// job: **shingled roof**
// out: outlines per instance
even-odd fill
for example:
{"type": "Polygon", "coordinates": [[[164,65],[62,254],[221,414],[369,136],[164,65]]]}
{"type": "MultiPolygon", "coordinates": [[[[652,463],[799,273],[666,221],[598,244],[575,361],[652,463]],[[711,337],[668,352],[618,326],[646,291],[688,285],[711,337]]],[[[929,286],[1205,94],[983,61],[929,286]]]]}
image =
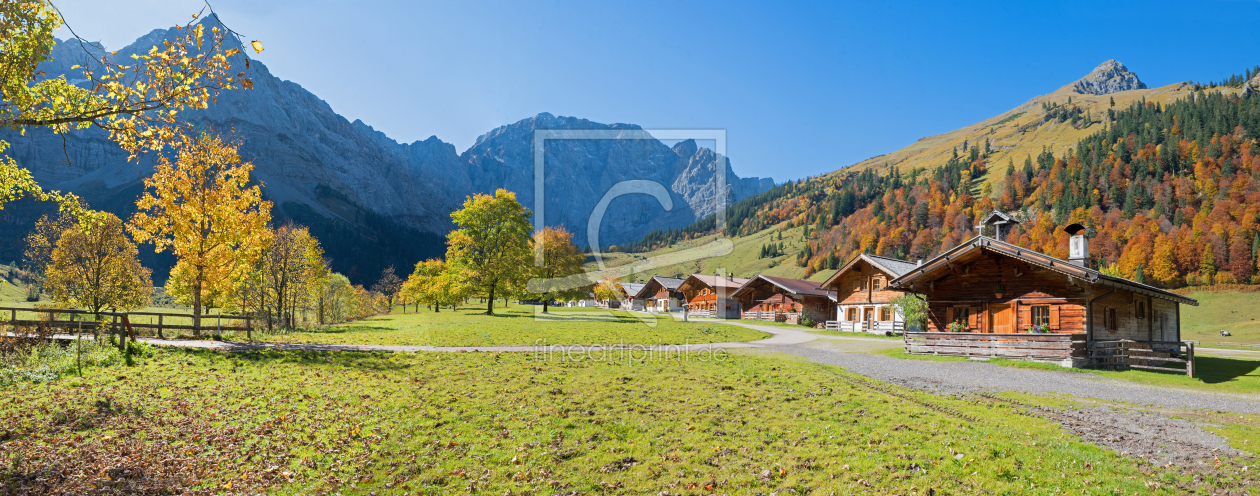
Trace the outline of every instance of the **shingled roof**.
{"type": "Polygon", "coordinates": [[[634,295],[635,298],[644,299],[655,295],[655,290],[648,294],[649,289],[655,286],[659,286],[668,291],[676,291],[685,279],[671,277],[655,276],[642,286],[634,295]]]}
{"type": "Polygon", "coordinates": [[[811,281],[763,275],[758,275],[739,288],[731,297],[737,297],[750,290],[760,280],[781,288],[791,294],[805,296],[831,297],[835,295],[832,291],[824,290],[817,287],[817,283],[811,281]]]}
{"type": "Polygon", "coordinates": [[[918,266],[916,263],[898,259],[862,253],[856,256],[830,276],[822,283],[816,286],[820,288],[827,288],[839,276],[850,268],[859,261],[865,261],[893,278],[899,277],[913,270],[918,266]]]}
{"type": "Polygon", "coordinates": [[[904,289],[921,277],[935,271],[948,263],[976,250],[985,250],[1020,260],[1027,263],[1096,284],[1123,289],[1136,293],[1190,305],[1197,306],[1198,300],[1123,278],[1109,275],[1060,259],[1022,247],[984,236],[977,236],[948,251],[889,282],[890,287],[904,289]]]}

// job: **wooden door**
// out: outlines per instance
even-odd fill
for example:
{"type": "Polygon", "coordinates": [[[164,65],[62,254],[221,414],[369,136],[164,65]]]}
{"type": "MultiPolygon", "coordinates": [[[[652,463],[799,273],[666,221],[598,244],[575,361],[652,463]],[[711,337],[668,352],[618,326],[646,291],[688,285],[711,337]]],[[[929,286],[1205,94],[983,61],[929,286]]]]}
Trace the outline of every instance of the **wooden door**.
{"type": "Polygon", "coordinates": [[[1014,317],[1014,311],[1009,304],[989,304],[990,316],[989,320],[990,324],[988,332],[995,333],[1011,333],[1015,332],[1014,317]]]}

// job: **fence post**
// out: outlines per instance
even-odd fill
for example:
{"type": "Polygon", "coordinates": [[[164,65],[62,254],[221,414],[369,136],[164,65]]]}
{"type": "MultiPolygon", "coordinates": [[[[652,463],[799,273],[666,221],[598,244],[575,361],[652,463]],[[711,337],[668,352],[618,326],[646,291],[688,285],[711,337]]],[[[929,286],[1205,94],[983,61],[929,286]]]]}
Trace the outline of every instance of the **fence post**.
{"type": "Polygon", "coordinates": [[[1194,344],[1193,342],[1186,342],[1187,350],[1186,367],[1188,378],[1195,378],[1195,367],[1194,344]]]}
{"type": "Polygon", "coordinates": [[[160,339],[165,339],[163,335],[163,314],[158,314],[157,334],[160,339]]]}

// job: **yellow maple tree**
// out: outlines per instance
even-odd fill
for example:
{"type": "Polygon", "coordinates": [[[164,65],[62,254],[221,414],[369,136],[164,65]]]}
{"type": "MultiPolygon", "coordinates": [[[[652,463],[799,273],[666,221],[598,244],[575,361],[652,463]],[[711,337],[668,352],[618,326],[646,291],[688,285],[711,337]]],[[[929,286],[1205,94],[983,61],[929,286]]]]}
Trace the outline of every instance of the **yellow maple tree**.
{"type": "Polygon", "coordinates": [[[128,228],[138,242],[154,244],[156,253],[171,249],[179,260],[173,280],[192,296],[195,332],[199,335],[203,299],[230,292],[230,287],[243,271],[249,270],[268,240],[271,203],[262,200],[260,187],[249,185],[252,163],[241,163],[236,146],[209,133],[195,137],[181,135],[175,162],[161,156],[153,175],[145,179],[145,192],[137,202],[138,210],[131,219],[128,228]]]}
{"type": "Polygon", "coordinates": [[[50,255],[47,284],[48,289],[57,301],[63,304],[84,308],[97,314],[106,308],[128,310],[141,307],[149,302],[153,288],[149,270],[141,265],[137,257],[137,248],[127,237],[123,222],[113,214],[105,212],[94,212],[92,223],[81,223],[63,231],[50,255]]]}

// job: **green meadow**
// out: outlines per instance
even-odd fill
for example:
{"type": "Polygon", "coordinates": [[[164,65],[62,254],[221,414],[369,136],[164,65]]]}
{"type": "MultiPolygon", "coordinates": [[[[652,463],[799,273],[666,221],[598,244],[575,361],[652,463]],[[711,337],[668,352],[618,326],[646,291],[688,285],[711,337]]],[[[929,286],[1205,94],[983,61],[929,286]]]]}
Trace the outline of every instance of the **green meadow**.
{"type": "Polygon", "coordinates": [[[1242,477],[1232,461],[1212,470],[1153,469],[1148,463],[1079,440],[1052,422],[1016,413],[1006,405],[931,395],[875,383],[831,367],[774,356],[737,354],[656,356],[573,361],[532,353],[415,353],[217,352],[158,349],[131,368],[90,368],[82,376],[23,385],[23,394],[0,396],[0,449],[8,459],[0,467],[0,492],[260,494],[809,494],[1179,494],[1198,489],[1241,487],[1242,477]]]}
{"type": "Polygon", "coordinates": [[[485,315],[485,305],[463,305],[455,311],[434,312],[425,308],[407,313],[394,313],[322,328],[260,335],[259,339],[272,342],[331,344],[410,345],[429,346],[479,346],[551,344],[555,345],[676,344],[693,344],[758,340],[770,336],[763,332],[722,323],[680,322],[669,316],[655,316],[642,313],[585,308],[550,308],[547,314],[541,313],[541,307],[513,304],[507,308],[497,307],[494,315],[485,315]]]}

